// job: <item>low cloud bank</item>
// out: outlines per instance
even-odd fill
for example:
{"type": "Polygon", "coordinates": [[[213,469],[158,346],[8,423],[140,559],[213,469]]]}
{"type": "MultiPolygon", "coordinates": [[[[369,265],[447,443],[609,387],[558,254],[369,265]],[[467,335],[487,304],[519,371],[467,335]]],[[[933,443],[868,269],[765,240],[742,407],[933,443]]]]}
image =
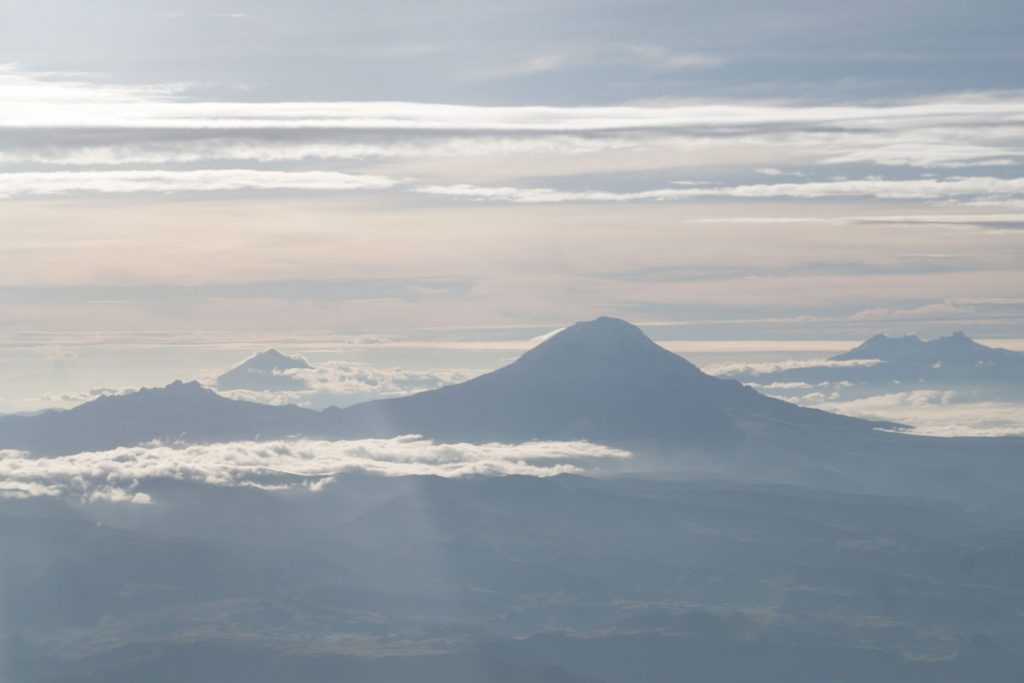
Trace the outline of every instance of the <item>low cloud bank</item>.
{"type": "Polygon", "coordinates": [[[950,390],[919,389],[909,391],[881,394],[847,401],[835,400],[818,391],[793,400],[803,405],[868,419],[894,421],[913,426],[913,434],[947,437],[987,437],[1024,435],[1024,404],[998,401],[978,401],[962,402],[957,392],[950,390]]]}
{"type": "Polygon", "coordinates": [[[151,503],[151,496],[141,489],[147,481],[163,479],[198,482],[220,486],[250,486],[317,491],[335,475],[356,471],[388,476],[433,475],[442,477],[524,475],[543,477],[583,471],[582,461],[600,459],[626,459],[631,453],[583,441],[473,444],[441,444],[414,435],[389,439],[370,439],[347,441],[304,440],[256,442],[248,441],[179,447],[157,444],[49,458],[35,458],[22,451],[0,450],[0,497],[73,496],[85,501],[105,500],[118,502],[151,503]]]}
{"type": "Polygon", "coordinates": [[[886,361],[874,359],[838,360],[822,359],[809,359],[807,360],[792,360],[761,362],[725,362],[707,366],[703,370],[711,375],[729,377],[741,375],[761,375],[797,369],[870,367],[884,363],[886,361]]]}
{"type": "Polygon", "coordinates": [[[318,410],[333,404],[340,407],[367,400],[402,396],[467,380],[471,375],[460,371],[432,370],[415,371],[398,368],[384,368],[362,363],[331,361],[307,368],[291,368],[262,373],[250,372],[246,379],[252,384],[249,388],[226,389],[216,386],[216,380],[208,380],[208,384],[221,394],[231,398],[278,405],[288,403],[318,410]],[[286,380],[285,388],[281,388],[282,380],[286,380]]]}

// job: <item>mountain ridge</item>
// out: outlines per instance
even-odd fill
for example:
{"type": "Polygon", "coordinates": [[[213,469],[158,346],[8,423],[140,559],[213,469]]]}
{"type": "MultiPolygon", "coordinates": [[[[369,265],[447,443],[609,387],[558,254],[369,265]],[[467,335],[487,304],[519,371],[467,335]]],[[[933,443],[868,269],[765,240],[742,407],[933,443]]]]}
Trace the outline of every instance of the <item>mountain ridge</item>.
{"type": "Polygon", "coordinates": [[[1024,354],[1007,349],[985,345],[977,342],[961,330],[950,335],[924,340],[914,334],[898,337],[894,337],[883,334],[876,334],[851,350],[831,357],[832,361],[874,359],[886,361],[916,362],[922,364],[938,362],[976,363],[981,362],[1018,361],[1024,362],[1024,354]]]}
{"type": "Polygon", "coordinates": [[[297,436],[339,439],[401,436],[415,433],[443,442],[470,441],[590,440],[613,444],[645,442],[674,447],[729,448],[744,440],[744,424],[770,422],[817,428],[868,430],[894,424],[871,422],[801,407],[765,396],[735,381],[710,377],[687,360],[657,345],[635,326],[618,319],[600,318],[566,327],[507,366],[467,381],[403,397],[375,400],[341,409],[332,407],[320,412],[289,405],[275,406],[228,399],[196,383],[176,381],[163,388],[101,398],[66,411],[0,420],[0,446],[47,453],[129,446],[158,439],[202,442],[297,436]]]}

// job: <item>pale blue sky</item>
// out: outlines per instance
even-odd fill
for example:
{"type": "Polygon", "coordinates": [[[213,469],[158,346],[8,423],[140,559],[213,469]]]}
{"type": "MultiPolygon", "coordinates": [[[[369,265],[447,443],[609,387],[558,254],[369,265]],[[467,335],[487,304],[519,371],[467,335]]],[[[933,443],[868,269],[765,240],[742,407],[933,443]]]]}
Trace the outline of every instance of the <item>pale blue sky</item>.
{"type": "Polygon", "coordinates": [[[1024,61],[1022,4],[1015,2],[377,2],[67,2],[4,0],[0,10],[0,383],[19,398],[106,384],[135,385],[210,371],[263,346],[422,367],[492,368],[533,336],[575,320],[607,313],[645,323],[662,340],[858,340],[877,332],[942,334],[961,329],[986,339],[1024,339],[1024,61]],[[389,339],[371,353],[352,339],[389,339]],[[498,340],[509,348],[469,350],[498,340]]]}

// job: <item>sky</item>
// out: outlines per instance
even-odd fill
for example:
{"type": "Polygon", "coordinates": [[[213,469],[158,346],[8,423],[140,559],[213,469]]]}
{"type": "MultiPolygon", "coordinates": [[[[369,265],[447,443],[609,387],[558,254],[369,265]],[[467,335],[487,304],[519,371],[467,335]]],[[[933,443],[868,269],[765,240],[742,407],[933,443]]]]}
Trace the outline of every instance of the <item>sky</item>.
{"type": "Polygon", "coordinates": [[[317,360],[344,360],[422,369],[482,371],[513,358],[537,337],[576,320],[612,314],[641,324],[654,338],[698,361],[831,355],[877,332],[941,335],[958,330],[1007,346],[1024,349],[1024,5],[1015,1],[759,2],[327,2],[98,0],[90,3],[0,0],[0,382],[10,400],[160,382],[222,370],[254,351],[273,346],[317,360]]]}

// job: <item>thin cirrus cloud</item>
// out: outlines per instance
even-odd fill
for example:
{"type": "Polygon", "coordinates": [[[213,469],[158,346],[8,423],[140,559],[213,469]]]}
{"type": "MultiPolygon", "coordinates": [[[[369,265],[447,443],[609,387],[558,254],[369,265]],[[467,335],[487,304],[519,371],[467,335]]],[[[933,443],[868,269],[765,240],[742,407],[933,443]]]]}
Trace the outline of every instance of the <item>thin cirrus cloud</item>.
{"type": "Polygon", "coordinates": [[[1024,97],[1019,93],[950,94],[941,97],[895,100],[874,105],[822,105],[755,100],[650,102],[605,106],[475,106],[418,102],[296,101],[261,102],[207,101],[193,97],[188,85],[125,86],[84,81],[82,77],[29,73],[9,66],[0,68],[0,133],[6,137],[0,162],[69,165],[155,163],[198,163],[220,160],[247,160],[264,163],[310,159],[344,160],[373,158],[604,154],[624,150],[646,158],[661,152],[676,152],[662,164],[720,164],[727,157],[737,169],[798,176],[804,171],[779,164],[825,166],[866,164],[941,169],[1010,168],[1024,158],[1024,97]]]}
{"type": "Polygon", "coordinates": [[[710,374],[718,376],[725,376],[753,374],[754,375],[768,374],[797,369],[871,367],[885,362],[877,359],[836,360],[821,358],[816,359],[755,362],[736,361],[717,363],[705,367],[704,371],[710,374]]]}
{"type": "Polygon", "coordinates": [[[721,197],[739,199],[789,198],[810,199],[845,197],[872,197],[880,199],[914,199],[937,200],[970,197],[975,202],[1015,199],[1024,196],[1024,178],[972,177],[957,177],[945,179],[892,180],[879,177],[861,179],[795,183],[781,183],[708,187],[692,187],[664,188],[631,192],[589,191],[567,191],[545,188],[484,187],[466,184],[447,186],[428,186],[416,188],[418,192],[453,197],[526,203],[664,201],[721,197]]]}
{"type": "Polygon", "coordinates": [[[964,126],[983,122],[991,126],[972,139],[996,139],[1019,134],[1024,126],[1024,97],[1018,94],[964,95],[900,101],[887,105],[807,105],[754,101],[703,102],[697,101],[601,106],[489,106],[404,102],[362,102],[358,101],[284,102],[201,101],[182,98],[185,86],[113,86],[75,81],[44,80],[8,68],[0,72],[0,90],[6,105],[0,116],[0,127],[13,129],[64,128],[221,129],[287,129],[308,127],[353,130],[572,132],[601,132],[646,129],[686,129],[712,132],[754,130],[767,126],[786,131],[805,129],[831,131],[941,130],[968,134],[964,126]]]}
{"type": "Polygon", "coordinates": [[[216,192],[259,189],[312,190],[338,191],[351,190],[378,190],[392,187],[396,184],[395,180],[378,176],[349,174],[329,171],[279,171],[240,169],[202,169],[185,171],[159,170],[0,173],[0,198],[27,195],[56,195],[77,192],[122,193],[150,192],[163,193],[194,192],[216,192]]]}
{"type": "Polygon", "coordinates": [[[540,187],[489,187],[467,184],[410,186],[407,181],[376,175],[355,174],[332,171],[281,171],[242,169],[149,170],[22,172],[0,173],[0,198],[30,195],[56,195],[76,192],[121,193],[152,192],[156,193],[217,192],[257,189],[328,191],[381,190],[404,187],[420,194],[453,198],[531,204],[547,204],[581,202],[612,202],[681,201],[705,198],[754,199],[812,199],[860,197],[895,200],[957,201],[969,205],[1013,205],[1024,202],[1024,178],[960,177],[945,179],[891,180],[878,177],[850,180],[722,186],[683,186],[627,192],[596,190],[571,191],[540,187]]]}
{"type": "Polygon", "coordinates": [[[574,70],[597,66],[632,65],[658,71],[670,71],[711,68],[723,65],[726,61],[723,57],[706,53],[688,52],[677,52],[659,45],[641,44],[605,45],[600,49],[576,49],[537,55],[522,60],[475,68],[462,75],[460,79],[471,81],[511,79],[553,72],[574,70]]]}
{"type": "Polygon", "coordinates": [[[415,436],[347,441],[300,440],[260,442],[232,442],[182,447],[150,445],[37,459],[21,451],[0,451],[0,497],[70,496],[86,501],[152,503],[151,496],[142,489],[147,481],[172,479],[221,486],[293,487],[299,490],[317,491],[335,475],[356,471],[388,476],[419,475],[454,477],[481,475],[514,475],[546,476],[583,471],[585,461],[620,460],[632,457],[630,452],[585,442],[533,442],[521,444],[441,444],[415,436]]]}

